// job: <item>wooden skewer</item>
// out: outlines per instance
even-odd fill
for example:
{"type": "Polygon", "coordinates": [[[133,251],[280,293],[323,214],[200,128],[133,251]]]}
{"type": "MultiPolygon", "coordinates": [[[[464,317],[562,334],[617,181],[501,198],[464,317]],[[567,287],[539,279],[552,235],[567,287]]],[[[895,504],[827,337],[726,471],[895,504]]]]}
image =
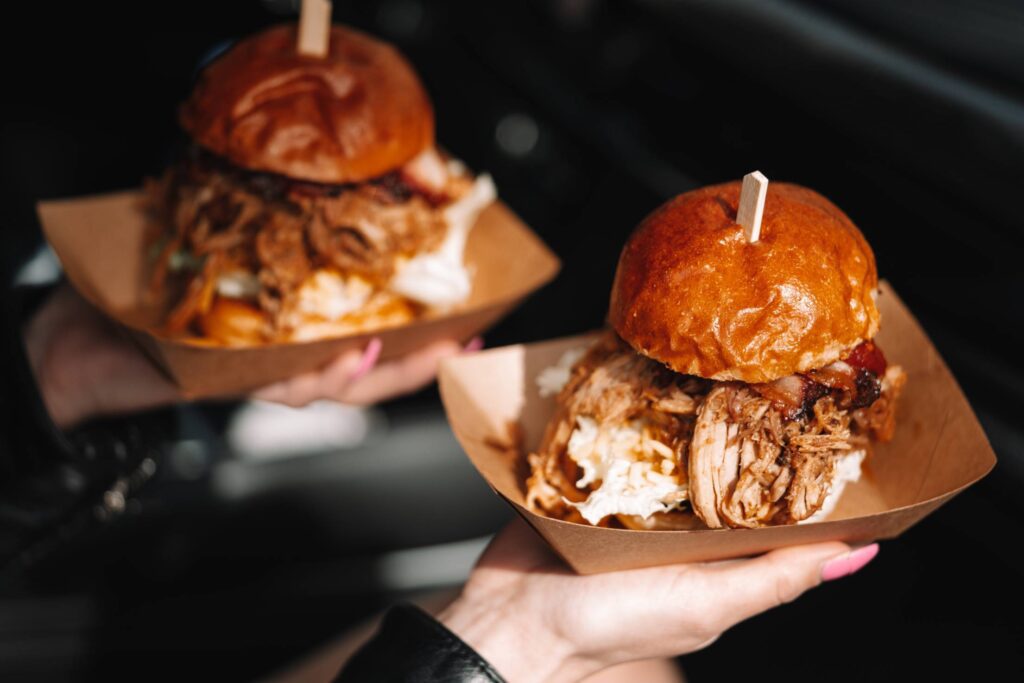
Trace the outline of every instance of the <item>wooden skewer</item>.
{"type": "Polygon", "coordinates": [[[297,50],[300,54],[320,58],[326,57],[329,47],[331,20],[331,0],[302,0],[297,46],[297,50]]]}
{"type": "Polygon", "coordinates": [[[757,170],[744,176],[741,191],[737,216],[737,223],[741,225],[749,243],[756,243],[759,238],[768,183],[768,179],[757,170]]]}

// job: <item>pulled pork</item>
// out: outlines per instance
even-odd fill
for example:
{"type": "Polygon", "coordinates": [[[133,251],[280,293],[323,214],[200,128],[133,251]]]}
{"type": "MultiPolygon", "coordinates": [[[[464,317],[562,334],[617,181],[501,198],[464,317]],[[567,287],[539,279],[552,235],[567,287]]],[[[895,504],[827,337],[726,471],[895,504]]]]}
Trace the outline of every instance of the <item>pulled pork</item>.
{"type": "MultiPolygon", "coordinates": [[[[585,519],[574,505],[585,500],[589,493],[575,486],[582,473],[578,463],[565,455],[579,418],[588,417],[600,425],[619,425],[635,420],[643,421],[643,454],[649,459],[665,455],[663,448],[667,447],[682,494],[677,502],[685,501],[685,467],[680,467],[689,444],[697,405],[695,397],[706,393],[710,383],[702,379],[680,375],[629,350],[614,334],[608,334],[601,338],[572,368],[568,382],[559,394],[557,413],[548,425],[541,451],[528,457],[532,473],[529,479],[527,501],[531,509],[541,509],[551,515],[579,522],[585,519]]],[[[619,515],[619,523],[643,527],[643,522],[632,515],[619,515]]]]}
{"type": "MultiPolygon", "coordinates": [[[[691,528],[694,515],[686,513],[687,505],[707,527],[756,527],[804,521],[823,508],[835,482],[837,465],[843,456],[868,447],[869,439],[889,440],[895,423],[895,402],[906,379],[899,367],[887,367],[879,349],[867,341],[843,360],[805,375],[796,375],[765,385],[710,381],[676,373],[632,350],[613,333],[608,331],[572,368],[569,380],[557,397],[557,413],[549,424],[539,451],[528,456],[531,472],[527,485],[527,503],[532,509],[567,520],[640,528],[691,528]],[[619,456],[642,462],[649,457],[643,448],[613,454],[608,429],[640,424],[645,437],[668,446],[674,467],[661,466],[672,473],[677,489],[660,497],[662,507],[648,515],[612,513],[595,520],[607,508],[591,505],[607,482],[591,480],[593,465],[579,459],[579,449],[573,450],[574,441],[591,422],[600,427],[593,451],[606,462],[619,456]]],[[[629,485],[622,485],[621,500],[628,501],[629,485]]]]}
{"type": "Polygon", "coordinates": [[[285,313],[297,288],[318,268],[333,268],[345,276],[357,276],[379,290],[390,278],[402,259],[438,248],[448,230],[443,215],[443,206],[466,193],[474,181],[469,175],[448,174],[437,154],[429,163],[420,162],[362,184],[330,186],[295,181],[276,175],[243,170],[194,147],[182,162],[168,170],[162,178],[147,182],[146,207],[152,218],[153,232],[150,237],[154,259],[151,279],[153,290],[171,298],[165,331],[177,335],[195,332],[196,318],[210,309],[219,279],[226,274],[241,277],[249,286],[244,296],[268,315],[267,339],[276,337],[286,325],[285,313]]]}

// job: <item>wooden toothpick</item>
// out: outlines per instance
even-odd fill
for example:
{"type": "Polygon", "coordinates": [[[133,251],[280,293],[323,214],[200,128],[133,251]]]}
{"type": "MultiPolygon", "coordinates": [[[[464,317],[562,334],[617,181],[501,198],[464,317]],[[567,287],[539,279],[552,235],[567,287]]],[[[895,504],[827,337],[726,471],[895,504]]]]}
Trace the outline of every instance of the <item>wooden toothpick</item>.
{"type": "Polygon", "coordinates": [[[331,0],[302,0],[297,46],[297,51],[301,54],[314,57],[322,58],[328,55],[331,21],[331,0]]]}
{"type": "Polygon", "coordinates": [[[768,183],[768,179],[757,170],[744,176],[741,191],[737,216],[737,223],[742,226],[748,242],[753,243],[758,241],[759,237],[768,183]]]}

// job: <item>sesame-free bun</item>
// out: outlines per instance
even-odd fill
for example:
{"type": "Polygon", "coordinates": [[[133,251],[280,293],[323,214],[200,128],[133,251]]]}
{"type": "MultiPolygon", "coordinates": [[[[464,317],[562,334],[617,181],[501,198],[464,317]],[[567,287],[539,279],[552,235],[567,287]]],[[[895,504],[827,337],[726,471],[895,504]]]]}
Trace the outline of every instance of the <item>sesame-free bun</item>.
{"type": "Polygon", "coordinates": [[[243,301],[231,298],[216,296],[209,310],[198,317],[199,326],[207,340],[228,346],[247,346],[258,345],[266,342],[269,328],[269,320],[266,314],[255,306],[243,301]]]}
{"type": "Polygon", "coordinates": [[[335,320],[301,310],[291,310],[288,316],[289,324],[285,329],[274,330],[268,315],[252,301],[215,295],[209,309],[196,317],[202,341],[234,347],[258,346],[273,342],[305,342],[339,337],[406,324],[417,317],[415,305],[398,296],[382,292],[376,294],[358,310],[335,320]]]}
{"type": "Polygon", "coordinates": [[[395,47],[350,28],[336,24],[331,28],[329,52],[324,59],[302,55],[296,51],[297,28],[294,24],[274,27],[242,40],[202,71],[191,95],[180,110],[181,125],[199,145],[241,167],[252,170],[276,173],[302,180],[333,184],[361,182],[395,169],[434,144],[434,121],[431,103],[414,70],[395,47]]]}
{"type": "Polygon", "coordinates": [[[749,244],[736,220],[741,183],[733,182],[699,189],[677,196],[650,214],[632,234],[621,253],[611,295],[609,319],[616,332],[637,351],[679,372],[714,379],[759,383],[820,367],[836,360],[861,341],[874,337],[880,321],[876,304],[877,274],[873,252],[860,231],[840,209],[815,191],[794,184],[772,183],[768,187],[759,242],[749,244]]]}

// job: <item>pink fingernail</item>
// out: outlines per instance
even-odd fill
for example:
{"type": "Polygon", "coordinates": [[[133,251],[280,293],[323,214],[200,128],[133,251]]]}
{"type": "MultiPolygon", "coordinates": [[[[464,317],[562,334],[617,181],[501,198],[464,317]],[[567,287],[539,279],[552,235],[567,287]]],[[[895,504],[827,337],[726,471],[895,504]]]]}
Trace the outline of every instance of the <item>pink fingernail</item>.
{"type": "Polygon", "coordinates": [[[484,339],[480,336],[476,336],[467,343],[464,348],[463,351],[467,353],[472,353],[481,350],[484,346],[484,339]]]}
{"type": "Polygon", "coordinates": [[[853,574],[865,566],[878,554],[879,548],[878,544],[874,543],[860,548],[845,555],[831,560],[824,565],[821,575],[823,581],[830,581],[853,574]]]}
{"type": "Polygon", "coordinates": [[[380,338],[374,337],[368,344],[358,364],[350,376],[350,380],[355,380],[367,374],[376,364],[380,356],[382,348],[382,342],[380,338]]]}

